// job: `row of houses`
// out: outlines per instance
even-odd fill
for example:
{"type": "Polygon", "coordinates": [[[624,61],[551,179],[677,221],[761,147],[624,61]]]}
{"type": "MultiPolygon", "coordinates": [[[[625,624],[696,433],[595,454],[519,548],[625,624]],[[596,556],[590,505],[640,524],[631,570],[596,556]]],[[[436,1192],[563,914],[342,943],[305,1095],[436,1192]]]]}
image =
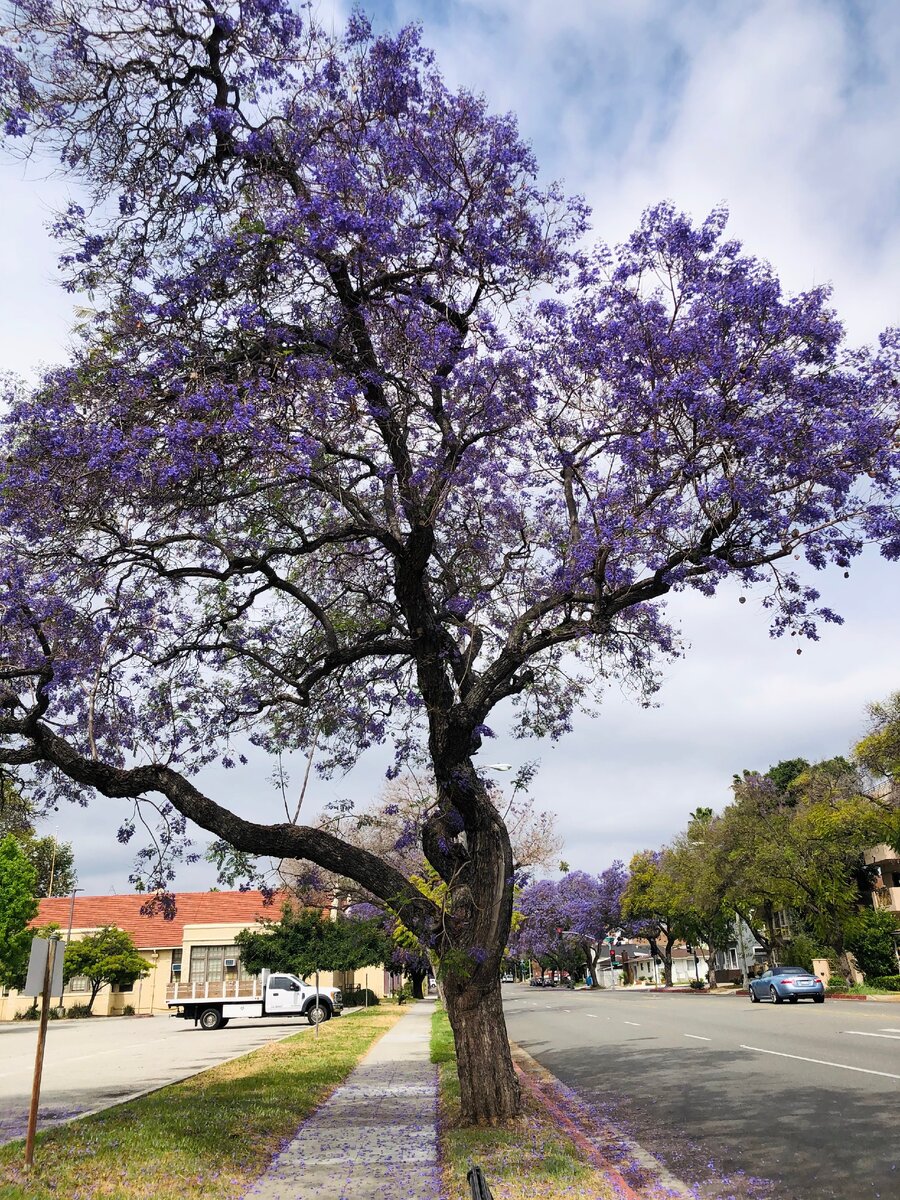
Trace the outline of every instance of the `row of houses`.
{"type": "MultiPolygon", "coordinates": [[[[54,922],[66,937],[77,940],[110,924],[128,932],[150,968],[148,975],[132,983],[103,987],[94,1004],[95,1015],[121,1015],[126,1008],[138,1014],[165,1013],[166,988],[172,982],[199,983],[240,980],[244,974],[235,937],[242,930],[255,925],[259,919],[278,917],[278,904],[268,906],[260,891],[211,891],[175,894],[175,915],[168,921],[162,914],[142,915],[141,910],[149,898],[144,894],[42,898],[33,926],[40,927],[54,922]]],[[[381,966],[353,972],[321,972],[320,985],[335,986],[347,991],[355,987],[367,987],[380,998],[390,993],[399,981],[381,966]]],[[[32,1005],[33,1000],[6,988],[0,996],[0,1020],[11,1020],[32,1005]]],[[[86,978],[74,977],[67,983],[61,1002],[65,1007],[85,1002],[90,989],[86,978]]]]}

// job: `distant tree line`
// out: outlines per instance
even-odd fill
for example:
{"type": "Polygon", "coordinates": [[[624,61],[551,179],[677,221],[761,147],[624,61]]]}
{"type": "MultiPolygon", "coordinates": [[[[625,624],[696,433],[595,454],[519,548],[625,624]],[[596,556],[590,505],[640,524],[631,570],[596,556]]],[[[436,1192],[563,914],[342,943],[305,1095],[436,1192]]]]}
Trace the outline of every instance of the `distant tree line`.
{"type": "Polygon", "coordinates": [[[571,871],[558,881],[542,880],[519,891],[509,948],[511,957],[532,959],[544,968],[597,977],[597,958],[611,932],[644,937],[661,965],[667,984],[672,982],[672,952],[677,943],[691,944],[706,957],[710,984],[715,987],[716,954],[735,945],[737,922],[743,921],[769,961],[812,967],[813,958],[828,959],[832,971],[849,980],[854,961],[867,977],[895,976],[898,972],[893,936],[897,915],[872,901],[885,883],[865,853],[881,843],[900,851],[900,692],[868,708],[869,729],[849,755],[812,763],[801,757],[780,762],[764,772],[746,770],[732,779],[732,801],[718,814],[706,806],[691,811],[685,828],[668,845],[635,853],[627,871],[619,861],[596,876],[571,871]]]}

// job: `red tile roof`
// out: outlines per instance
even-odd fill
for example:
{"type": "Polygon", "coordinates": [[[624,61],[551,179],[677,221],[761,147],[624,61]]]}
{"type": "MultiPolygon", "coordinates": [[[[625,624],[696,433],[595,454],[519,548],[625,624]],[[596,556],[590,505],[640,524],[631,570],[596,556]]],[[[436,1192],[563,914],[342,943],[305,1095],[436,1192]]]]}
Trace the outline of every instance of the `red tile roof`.
{"type": "MultiPolygon", "coordinates": [[[[151,898],[146,893],[106,896],[75,896],[72,929],[94,929],[106,925],[115,925],[131,934],[137,947],[143,949],[158,949],[182,946],[184,925],[227,923],[252,923],[259,917],[280,918],[281,897],[276,896],[272,905],[266,906],[261,891],[234,892],[175,893],[176,912],[173,920],[166,920],[160,912],[152,916],[141,915],[140,909],[151,898]]],[[[38,915],[30,924],[37,926],[55,922],[64,932],[68,929],[71,905],[70,896],[40,899],[38,915]]]]}

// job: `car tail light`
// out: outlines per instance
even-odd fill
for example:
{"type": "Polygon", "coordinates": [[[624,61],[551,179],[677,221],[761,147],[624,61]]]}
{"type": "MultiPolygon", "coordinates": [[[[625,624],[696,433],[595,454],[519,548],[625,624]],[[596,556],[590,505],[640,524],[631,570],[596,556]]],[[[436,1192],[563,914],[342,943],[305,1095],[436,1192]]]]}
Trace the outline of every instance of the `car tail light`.
{"type": "Polygon", "coordinates": [[[786,978],[782,977],[779,982],[786,985],[792,985],[797,982],[794,978],[786,978]]]}

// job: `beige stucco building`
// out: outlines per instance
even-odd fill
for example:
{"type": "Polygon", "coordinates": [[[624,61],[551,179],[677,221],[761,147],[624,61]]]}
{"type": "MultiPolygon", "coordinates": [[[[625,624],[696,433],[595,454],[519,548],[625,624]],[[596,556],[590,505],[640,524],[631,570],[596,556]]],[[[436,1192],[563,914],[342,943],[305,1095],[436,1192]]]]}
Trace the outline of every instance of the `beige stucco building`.
{"type": "MultiPolygon", "coordinates": [[[[210,982],[241,979],[243,972],[234,938],[242,930],[252,926],[261,918],[278,918],[278,900],[267,906],[263,894],[257,891],[235,892],[176,893],[174,917],[169,921],[159,912],[146,916],[140,911],[149,902],[146,894],[107,896],[75,896],[74,905],[69,897],[42,899],[33,926],[58,925],[64,938],[70,928],[73,941],[110,924],[128,932],[150,967],[148,975],[130,985],[102,987],[93,1008],[94,1015],[122,1015],[126,1007],[142,1014],[166,1013],[166,987],[172,982],[210,982]]],[[[346,990],[367,985],[378,997],[390,992],[393,978],[381,967],[370,967],[356,972],[320,973],[321,987],[336,986],[346,990]]],[[[10,1020],[33,1004],[33,999],[9,990],[0,995],[0,1020],[10,1020]]],[[[65,1007],[88,1001],[90,989],[86,979],[75,977],[67,984],[61,1001],[65,1007]]]]}

